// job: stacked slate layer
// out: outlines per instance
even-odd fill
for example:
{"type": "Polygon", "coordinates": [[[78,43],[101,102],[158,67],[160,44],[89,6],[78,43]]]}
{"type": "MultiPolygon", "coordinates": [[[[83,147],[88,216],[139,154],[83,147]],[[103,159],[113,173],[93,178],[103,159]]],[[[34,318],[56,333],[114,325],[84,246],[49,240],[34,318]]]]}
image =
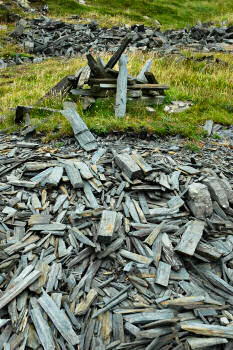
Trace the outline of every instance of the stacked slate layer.
{"type": "Polygon", "coordinates": [[[84,151],[70,138],[61,149],[14,136],[0,136],[0,245],[0,349],[133,349],[203,349],[210,345],[212,349],[231,349],[233,345],[233,237],[233,167],[232,150],[219,142],[218,147],[210,143],[199,155],[184,152],[175,144],[115,137],[99,138],[97,150],[90,152],[84,151]]]}
{"type": "Polygon", "coordinates": [[[227,51],[232,50],[233,38],[233,26],[227,26],[215,27],[214,25],[198,22],[198,24],[190,28],[175,30],[168,30],[162,33],[159,28],[147,27],[143,25],[123,26],[116,26],[108,29],[99,27],[98,23],[93,21],[85,24],[79,23],[75,24],[54,20],[43,16],[40,18],[36,18],[32,20],[26,19],[21,19],[16,25],[15,29],[10,36],[14,39],[21,43],[25,50],[38,56],[50,57],[55,56],[64,56],[71,57],[79,54],[106,52],[114,53],[122,39],[128,34],[132,34],[132,41],[128,51],[141,50],[153,50],[162,54],[176,53],[183,48],[190,48],[199,51],[227,51]]]}

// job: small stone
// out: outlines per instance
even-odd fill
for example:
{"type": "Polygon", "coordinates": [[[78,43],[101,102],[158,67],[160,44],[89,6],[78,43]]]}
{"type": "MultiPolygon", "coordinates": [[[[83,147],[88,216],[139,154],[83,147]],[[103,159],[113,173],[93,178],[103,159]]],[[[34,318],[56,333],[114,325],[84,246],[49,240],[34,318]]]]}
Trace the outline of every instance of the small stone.
{"type": "Polygon", "coordinates": [[[227,317],[223,316],[225,317],[221,317],[220,320],[220,324],[223,326],[225,326],[229,324],[229,319],[228,321],[227,317]]]}
{"type": "Polygon", "coordinates": [[[30,53],[33,52],[34,46],[34,42],[28,40],[24,42],[24,47],[25,51],[30,53]]]}
{"type": "Polygon", "coordinates": [[[151,113],[152,114],[156,114],[156,110],[152,107],[148,106],[146,108],[147,112],[151,113]]]}
{"type": "Polygon", "coordinates": [[[212,132],[213,126],[213,121],[211,120],[206,120],[205,125],[204,124],[203,128],[207,133],[208,136],[210,136],[212,132]]]}
{"type": "Polygon", "coordinates": [[[0,69],[3,69],[7,67],[7,65],[1,58],[0,60],[0,69]]]}
{"type": "Polygon", "coordinates": [[[194,183],[188,186],[188,195],[189,199],[188,204],[193,214],[196,218],[203,219],[203,218],[211,216],[213,210],[211,198],[207,186],[201,183],[194,183]]]}

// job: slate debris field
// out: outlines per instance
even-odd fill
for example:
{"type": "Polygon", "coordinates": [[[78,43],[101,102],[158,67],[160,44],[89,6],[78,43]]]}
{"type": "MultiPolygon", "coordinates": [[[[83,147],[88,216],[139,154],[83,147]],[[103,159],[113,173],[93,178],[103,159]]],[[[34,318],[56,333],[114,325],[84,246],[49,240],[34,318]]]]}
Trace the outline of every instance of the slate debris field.
{"type": "Polygon", "coordinates": [[[213,349],[231,349],[233,340],[233,256],[232,252],[233,242],[233,167],[232,148],[221,142],[210,141],[203,147],[201,155],[183,151],[179,142],[138,140],[128,137],[109,136],[105,138],[96,137],[96,150],[86,151],[72,138],[64,141],[64,146],[58,149],[53,145],[43,145],[36,139],[26,139],[16,135],[0,135],[0,222],[0,330],[0,349],[86,349],[202,349],[209,346],[213,349]]]}
{"type": "Polygon", "coordinates": [[[42,16],[40,18],[30,19],[20,19],[17,23],[15,29],[10,35],[9,40],[15,41],[20,44],[25,51],[36,56],[31,58],[18,56],[6,60],[2,60],[1,65],[20,64],[24,62],[40,62],[43,58],[50,57],[72,57],[81,54],[107,52],[114,53],[117,49],[124,37],[130,33],[132,36],[132,42],[129,48],[129,52],[134,52],[135,50],[152,51],[164,55],[175,53],[179,53],[181,49],[185,48],[199,52],[232,52],[233,38],[233,26],[225,26],[217,27],[210,23],[204,23],[198,22],[194,27],[175,30],[168,30],[163,32],[158,28],[147,27],[143,25],[123,26],[117,26],[110,28],[102,28],[94,21],[87,23],[67,23],[42,16]]]}

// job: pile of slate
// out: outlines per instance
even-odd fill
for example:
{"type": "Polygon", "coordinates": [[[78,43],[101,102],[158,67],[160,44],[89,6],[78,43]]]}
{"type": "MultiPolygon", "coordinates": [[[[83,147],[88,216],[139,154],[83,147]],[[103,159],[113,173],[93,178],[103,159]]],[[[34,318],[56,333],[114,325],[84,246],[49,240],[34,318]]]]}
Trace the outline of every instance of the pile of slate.
{"type": "Polygon", "coordinates": [[[98,22],[79,23],[75,24],[67,23],[42,16],[42,17],[31,20],[22,19],[16,24],[16,28],[10,36],[20,42],[25,50],[38,56],[47,57],[61,56],[72,57],[78,54],[85,54],[91,51],[92,53],[103,52],[114,53],[121,41],[127,34],[132,34],[132,41],[128,50],[134,52],[136,49],[145,51],[150,49],[162,54],[177,53],[182,48],[188,48],[200,51],[221,51],[232,50],[233,38],[233,26],[226,26],[216,27],[210,24],[203,24],[199,22],[194,27],[177,30],[169,30],[162,32],[157,28],[147,27],[143,25],[123,26],[116,26],[109,29],[99,27],[98,22]]]}
{"type": "Polygon", "coordinates": [[[112,137],[95,139],[95,151],[86,151],[71,138],[60,148],[15,136],[0,136],[0,245],[0,349],[85,349],[109,350],[114,349],[202,349],[208,347],[227,350],[233,347],[233,190],[233,167],[232,150],[225,146],[210,144],[210,150],[203,149],[202,154],[193,155],[179,151],[179,146],[167,147],[165,142],[160,143],[124,138],[112,137]]]}

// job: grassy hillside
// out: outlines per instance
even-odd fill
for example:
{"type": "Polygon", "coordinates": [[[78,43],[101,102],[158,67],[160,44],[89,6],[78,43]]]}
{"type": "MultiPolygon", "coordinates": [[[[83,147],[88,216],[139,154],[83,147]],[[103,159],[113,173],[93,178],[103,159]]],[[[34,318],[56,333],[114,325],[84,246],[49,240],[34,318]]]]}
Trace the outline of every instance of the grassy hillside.
{"type": "Polygon", "coordinates": [[[33,4],[41,5],[43,2],[49,4],[50,14],[56,16],[67,16],[71,14],[78,14],[82,16],[90,16],[99,20],[102,24],[109,25],[123,23],[144,23],[148,25],[156,25],[155,20],[157,20],[161,23],[163,28],[178,28],[195,24],[198,20],[205,21],[220,21],[224,20],[233,21],[233,4],[232,0],[172,0],[168,1],[160,0],[101,0],[86,0],[87,6],[82,6],[75,0],[43,0],[41,1],[33,1],[33,4]]]}

